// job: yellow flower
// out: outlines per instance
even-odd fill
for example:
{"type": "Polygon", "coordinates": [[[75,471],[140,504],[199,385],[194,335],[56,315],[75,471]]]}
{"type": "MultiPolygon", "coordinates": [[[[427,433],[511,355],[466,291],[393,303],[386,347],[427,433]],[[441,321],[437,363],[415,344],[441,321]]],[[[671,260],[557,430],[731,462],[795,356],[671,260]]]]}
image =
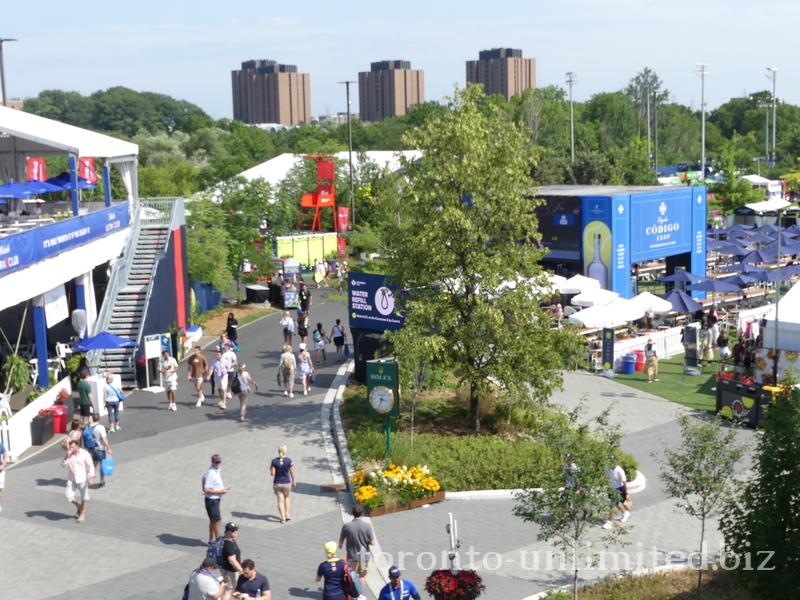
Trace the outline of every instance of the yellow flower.
{"type": "Polygon", "coordinates": [[[365,482],[365,478],[364,474],[362,470],[359,470],[354,473],[355,474],[351,477],[350,482],[354,484],[361,484],[365,482]]]}
{"type": "Polygon", "coordinates": [[[357,501],[363,502],[377,496],[377,489],[373,486],[362,486],[354,495],[357,501]]]}
{"type": "Polygon", "coordinates": [[[426,491],[436,492],[440,490],[440,485],[438,481],[432,477],[426,477],[421,481],[421,485],[426,491]]]}

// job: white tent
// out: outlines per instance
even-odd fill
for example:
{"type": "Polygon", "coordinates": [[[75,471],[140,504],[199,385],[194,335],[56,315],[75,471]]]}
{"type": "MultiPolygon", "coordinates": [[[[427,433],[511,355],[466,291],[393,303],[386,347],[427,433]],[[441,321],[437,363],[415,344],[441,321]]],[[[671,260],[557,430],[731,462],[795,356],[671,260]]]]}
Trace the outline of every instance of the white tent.
{"type": "Polygon", "coordinates": [[[572,299],[571,304],[577,306],[586,307],[607,305],[619,297],[618,293],[609,290],[595,289],[588,290],[579,294],[572,299]]]}
{"type": "Polygon", "coordinates": [[[568,317],[569,323],[578,325],[582,327],[616,327],[640,318],[644,315],[644,310],[630,300],[618,298],[609,304],[601,306],[594,306],[580,311],[568,317]]]}
{"type": "Polygon", "coordinates": [[[648,292],[643,292],[631,299],[631,301],[638,305],[646,312],[667,313],[672,311],[672,305],[670,302],[648,292]]]}
{"type": "Polygon", "coordinates": [[[601,286],[599,281],[578,274],[568,279],[560,285],[558,287],[558,291],[562,294],[579,294],[585,291],[596,289],[600,289],[601,286]]]}
{"type": "Polygon", "coordinates": [[[0,176],[4,181],[13,180],[25,181],[24,170],[26,158],[30,156],[70,155],[76,158],[83,157],[102,158],[105,164],[117,163],[130,199],[138,197],[137,164],[138,146],[132,143],[21,111],[0,106],[0,176]]]}
{"type": "MultiPolygon", "coordinates": [[[[780,299],[778,307],[778,349],[796,352],[800,350],[800,282],[798,282],[780,299]]],[[[763,330],[764,346],[769,348],[774,347],[775,331],[775,309],[765,315],[766,325],[763,330]]]]}

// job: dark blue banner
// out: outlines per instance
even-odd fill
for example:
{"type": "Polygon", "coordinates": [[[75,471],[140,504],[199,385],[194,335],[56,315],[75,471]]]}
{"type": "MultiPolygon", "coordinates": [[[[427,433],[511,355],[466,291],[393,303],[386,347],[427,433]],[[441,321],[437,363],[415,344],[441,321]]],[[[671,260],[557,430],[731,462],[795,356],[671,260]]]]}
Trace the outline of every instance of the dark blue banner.
{"type": "Polygon", "coordinates": [[[0,239],[0,277],[27,267],[49,258],[91,242],[129,226],[130,216],[127,203],[118,206],[44,226],[0,239]]]}
{"type": "Polygon", "coordinates": [[[404,318],[395,312],[395,295],[396,287],[386,285],[385,276],[381,275],[351,272],[348,277],[348,310],[350,317],[349,321],[350,327],[369,329],[379,331],[389,330],[394,331],[401,329],[404,323],[404,318]]]}

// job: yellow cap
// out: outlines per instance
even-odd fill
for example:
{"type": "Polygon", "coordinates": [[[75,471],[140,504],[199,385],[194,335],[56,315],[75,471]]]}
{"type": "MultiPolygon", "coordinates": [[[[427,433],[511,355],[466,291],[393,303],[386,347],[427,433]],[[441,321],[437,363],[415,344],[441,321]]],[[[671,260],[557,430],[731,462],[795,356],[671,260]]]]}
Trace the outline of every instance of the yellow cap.
{"type": "Polygon", "coordinates": [[[334,554],[337,552],[338,546],[336,542],[332,541],[325,543],[324,547],[326,554],[334,554]]]}

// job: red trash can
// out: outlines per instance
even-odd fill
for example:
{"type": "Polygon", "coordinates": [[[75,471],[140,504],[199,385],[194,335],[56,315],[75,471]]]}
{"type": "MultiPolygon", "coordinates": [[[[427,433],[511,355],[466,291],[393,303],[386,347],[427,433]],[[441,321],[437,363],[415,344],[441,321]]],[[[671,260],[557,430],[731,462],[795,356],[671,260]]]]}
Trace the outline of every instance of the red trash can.
{"type": "Polygon", "coordinates": [[[644,370],[645,360],[645,350],[636,350],[631,353],[636,354],[635,371],[639,372],[644,370]]]}
{"type": "Polygon", "coordinates": [[[67,432],[67,420],[68,408],[64,405],[54,405],[45,409],[52,413],[53,423],[53,432],[54,434],[67,432]]]}

